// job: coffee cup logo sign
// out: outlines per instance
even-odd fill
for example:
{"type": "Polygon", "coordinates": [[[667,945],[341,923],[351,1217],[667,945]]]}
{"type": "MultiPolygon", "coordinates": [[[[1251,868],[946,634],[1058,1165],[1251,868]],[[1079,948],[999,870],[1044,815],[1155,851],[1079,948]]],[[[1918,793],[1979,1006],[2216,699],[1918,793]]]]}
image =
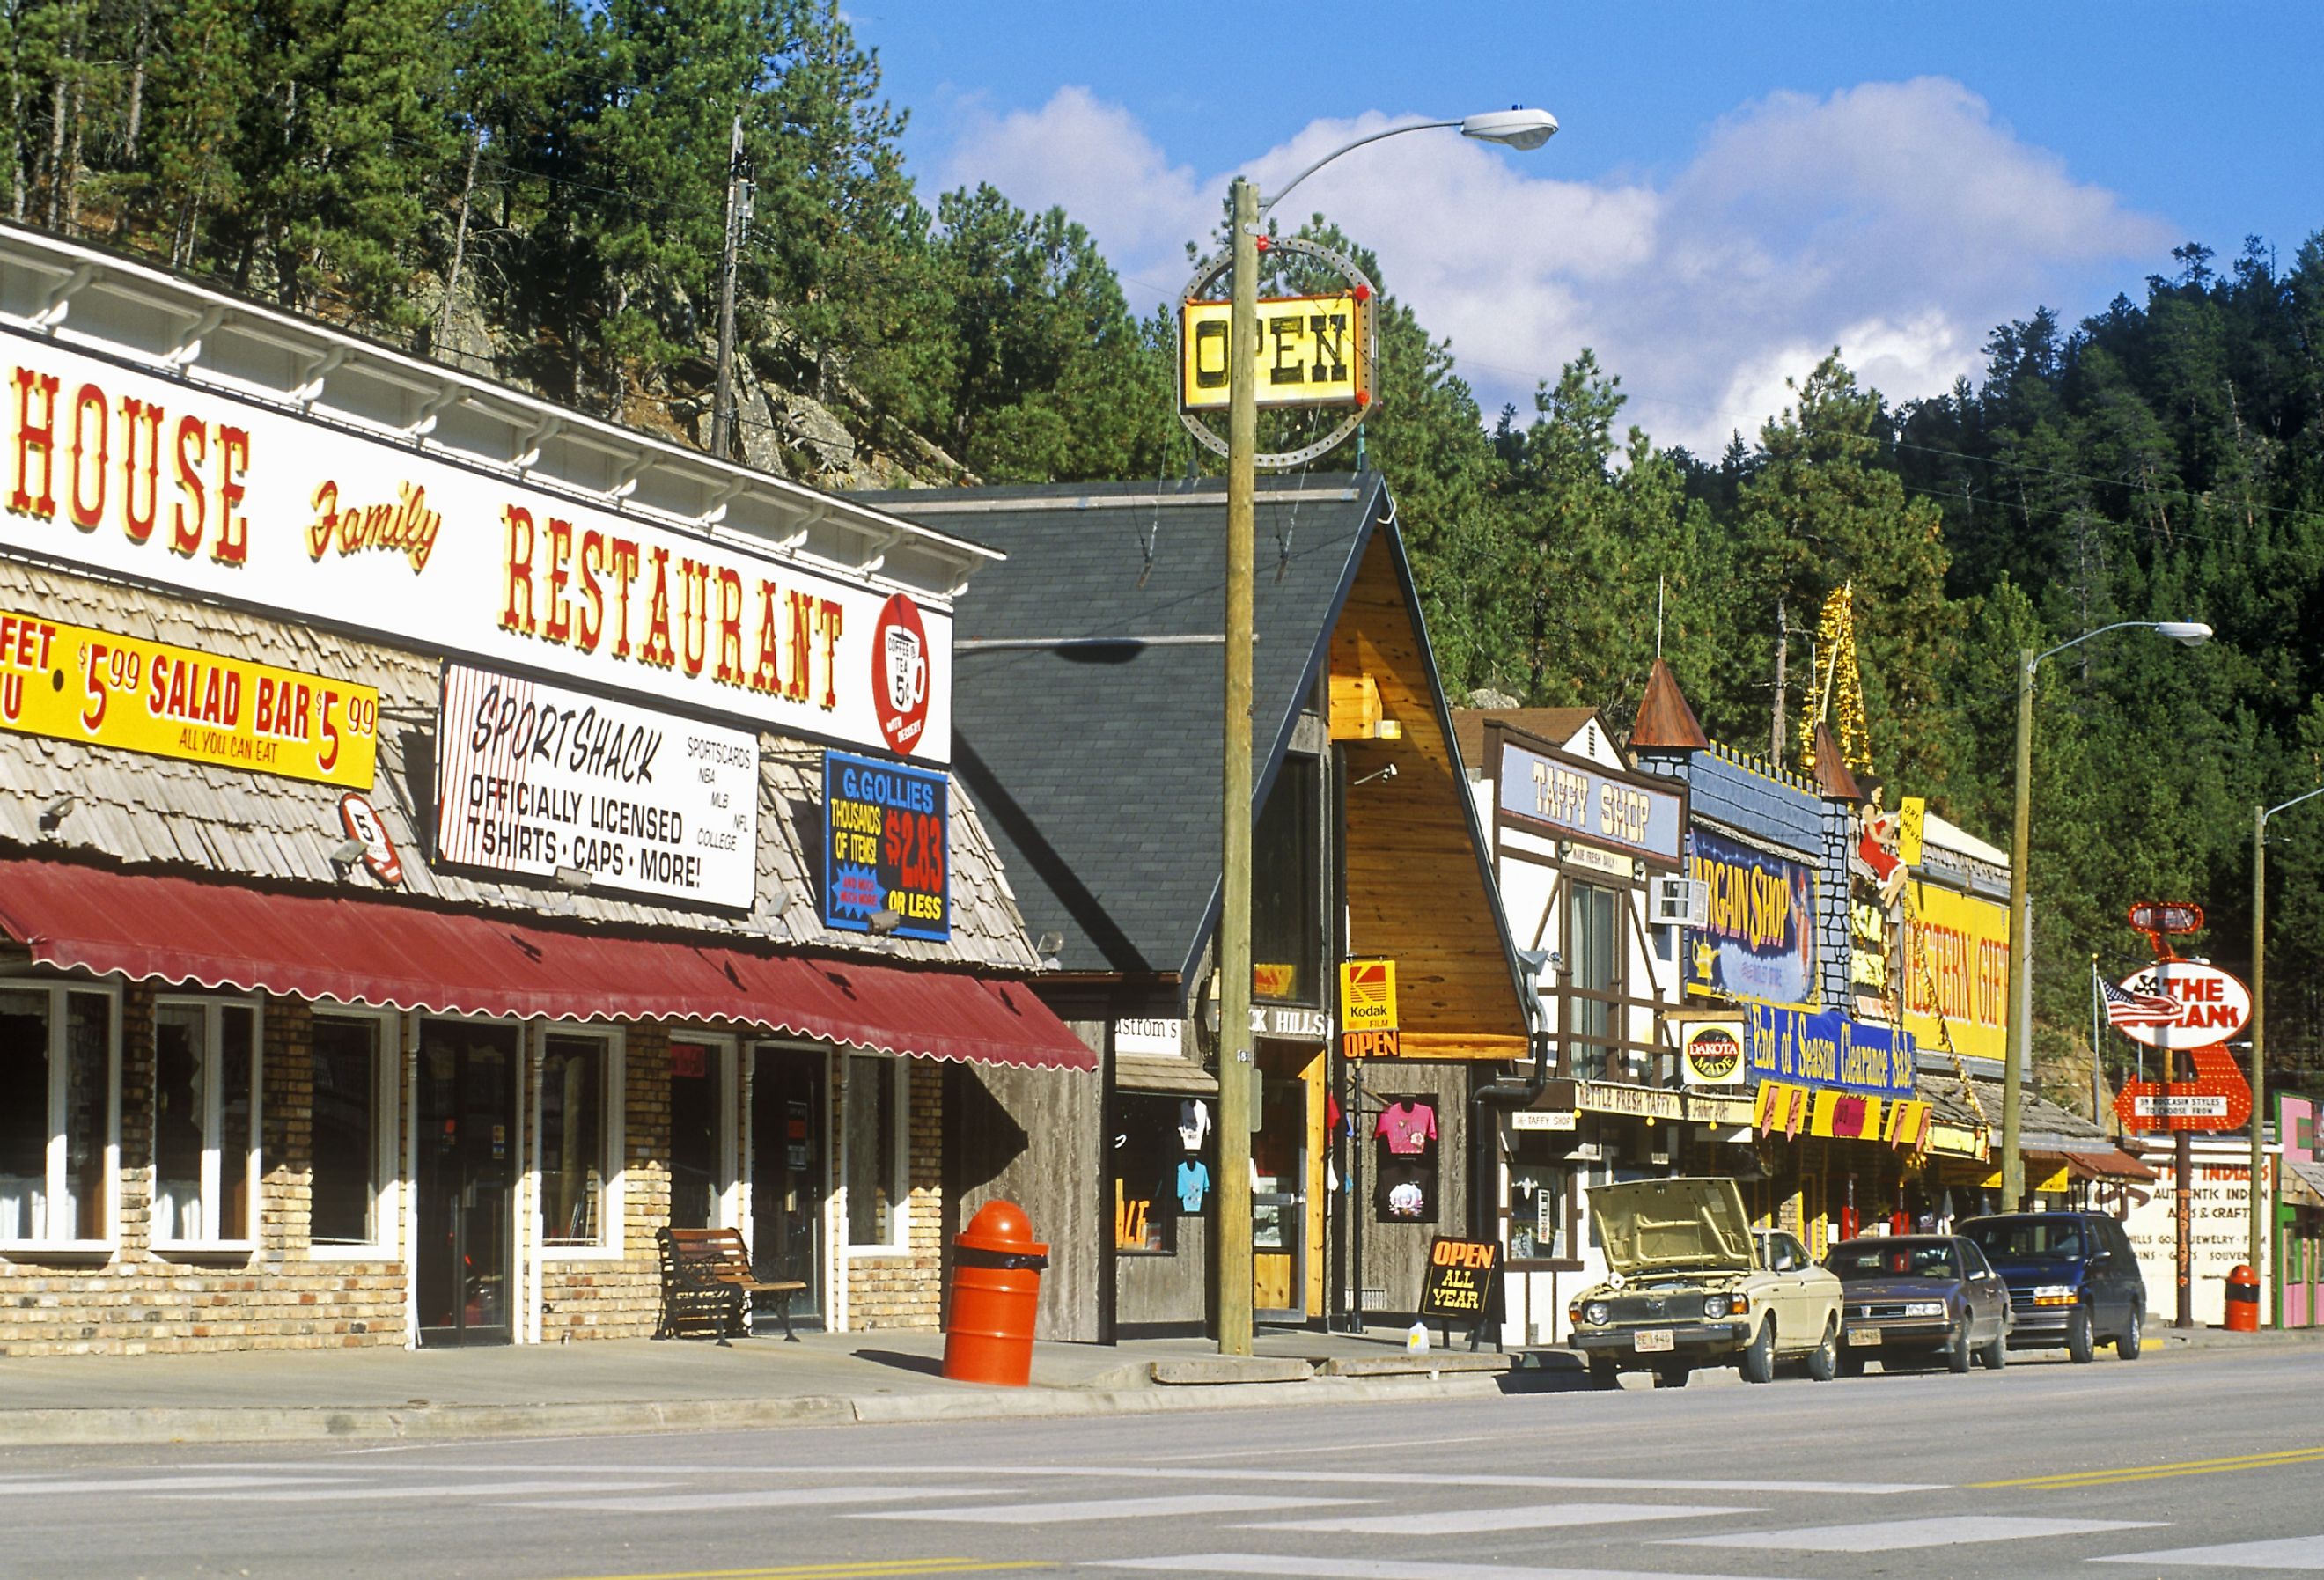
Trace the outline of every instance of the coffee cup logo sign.
{"type": "Polygon", "coordinates": [[[873,651],[875,691],[879,697],[878,725],[890,748],[900,755],[911,756],[925,733],[928,701],[929,665],[927,638],[914,600],[899,593],[890,596],[881,612],[873,651]]]}

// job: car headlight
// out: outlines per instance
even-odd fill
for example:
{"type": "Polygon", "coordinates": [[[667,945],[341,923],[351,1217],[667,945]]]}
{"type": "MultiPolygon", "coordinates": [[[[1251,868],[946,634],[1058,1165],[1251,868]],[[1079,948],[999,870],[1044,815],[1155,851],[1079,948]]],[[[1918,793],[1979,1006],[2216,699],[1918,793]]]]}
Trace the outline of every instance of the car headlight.
{"type": "Polygon", "coordinates": [[[1707,1318],[1720,1318],[1728,1315],[1729,1298],[1725,1293],[1705,1295],[1702,1301],[1702,1315],[1707,1318]]]}
{"type": "Polygon", "coordinates": [[[1916,1301],[1905,1303],[1903,1313],[1907,1317],[1936,1317],[1944,1315],[1945,1306],[1941,1301],[1916,1301]]]}
{"type": "Polygon", "coordinates": [[[2073,1286],[2051,1285],[2035,1287],[2032,1291],[2034,1304],[2039,1307],[2070,1306],[2079,1303],[2079,1292],[2073,1286]]]}
{"type": "Polygon", "coordinates": [[[1589,1326],[1603,1326],[1609,1318],[1609,1307],[1605,1300],[1591,1300],[1584,1303],[1581,1308],[1582,1319],[1589,1326]]]}

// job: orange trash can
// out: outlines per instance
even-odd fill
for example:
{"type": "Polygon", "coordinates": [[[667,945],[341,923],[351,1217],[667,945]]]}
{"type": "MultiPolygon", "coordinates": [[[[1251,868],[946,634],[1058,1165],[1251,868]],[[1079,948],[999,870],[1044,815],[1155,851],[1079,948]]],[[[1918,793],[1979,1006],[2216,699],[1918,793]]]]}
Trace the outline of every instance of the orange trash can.
{"type": "Polygon", "coordinates": [[[1028,1215],[1013,1202],[997,1200],[985,1204],[954,1242],[955,1254],[942,1374],[951,1380],[1013,1386],[1028,1384],[1041,1270],[1047,1265],[1048,1245],[1032,1241],[1028,1215]]]}
{"type": "Polygon", "coordinates": [[[2259,1280],[2249,1264],[2238,1263],[2226,1278],[2225,1326],[2228,1331],[2255,1333],[2259,1326],[2259,1280]]]}

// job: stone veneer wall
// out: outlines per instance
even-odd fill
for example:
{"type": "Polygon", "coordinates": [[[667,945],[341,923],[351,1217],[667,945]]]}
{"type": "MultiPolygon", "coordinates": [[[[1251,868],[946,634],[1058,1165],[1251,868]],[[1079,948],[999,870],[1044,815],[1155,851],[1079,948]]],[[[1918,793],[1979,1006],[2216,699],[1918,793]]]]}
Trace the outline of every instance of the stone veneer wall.
{"type": "MultiPolygon", "coordinates": [[[[941,1325],[944,1270],[943,1118],[944,1072],[938,1063],[909,1058],[905,1062],[908,1120],[908,1178],[909,1252],[854,1258],[848,1262],[848,1309],[850,1328],[936,1328],[941,1325]]],[[[834,1134],[839,1133],[836,1112],[837,1083],[834,1083],[834,1134]]]]}
{"type": "Polygon", "coordinates": [[[230,1260],[149,1250],[152,1180],[153,987],[137,984],[123,990],[118,1246],[103,1260],[23,1253],[0,1261],[0,1354],[178,1353],[222,1350],[349,1347],[404,1343],[405,1281],[400,1262],[310,1260],[307,1258],[310,1196],[311,1010],[300,1001],[267,999],[263,1017],[260,1248],[255,1256],[230,1260]]]}

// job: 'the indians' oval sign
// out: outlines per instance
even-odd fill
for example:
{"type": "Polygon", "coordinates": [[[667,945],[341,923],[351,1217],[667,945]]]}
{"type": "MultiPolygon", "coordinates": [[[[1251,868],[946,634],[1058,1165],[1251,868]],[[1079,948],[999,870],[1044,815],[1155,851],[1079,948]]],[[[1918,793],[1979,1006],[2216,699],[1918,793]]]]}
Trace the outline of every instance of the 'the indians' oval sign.
{"type": "Polygon", "coordinates": [[[2104,994],[2108,1023],[2135,1040],[2158,1048],[2178,1049],[2200,1048],[2225,1042],[2246,1025],[2251,1016],[2251,998],[2246,985],[2227,972],[2207,965],[2172,960],[2159,962],[2135,974],[2104,994]]]}

